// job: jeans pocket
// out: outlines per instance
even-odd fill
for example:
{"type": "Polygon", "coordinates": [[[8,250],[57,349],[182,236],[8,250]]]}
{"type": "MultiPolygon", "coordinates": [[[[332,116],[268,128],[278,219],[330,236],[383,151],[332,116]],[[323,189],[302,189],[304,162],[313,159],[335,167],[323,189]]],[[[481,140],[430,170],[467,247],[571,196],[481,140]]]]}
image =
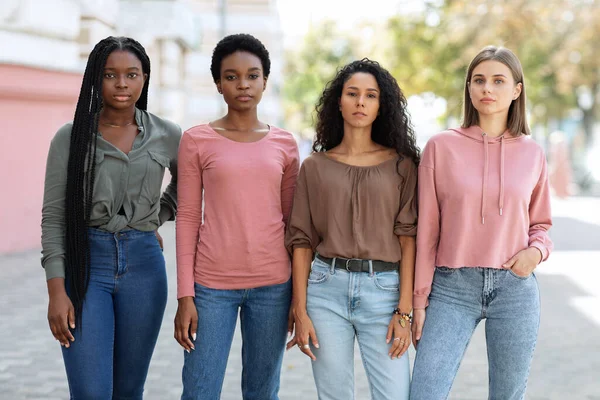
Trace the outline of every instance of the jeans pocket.
{"type": "Polygon", "coordinates": [[[376,272],[374,278],[374,282],[376,287],[382,290],[394,292],[399,292],[399,275],[397,271],[386,271],[384,272],[376,272]]]}
{"type": "Polygon", "coordinates": [[[329,267],[322,266],[315,262],[311,265],[311,269],[308,280],[308,284],[320,284],[326,282],[330,276],[330,272],[329,267]]]}
{"type": "Polygon", "coordinates": [[[521,280],[525,280],[529,279],[532,275],[532,274],[527,275],[529,276],[524,276],[518,275],[514,272],[513,271],[512,269],[508,269],[509,274],[516,278],[517,279],[521,280]]]}

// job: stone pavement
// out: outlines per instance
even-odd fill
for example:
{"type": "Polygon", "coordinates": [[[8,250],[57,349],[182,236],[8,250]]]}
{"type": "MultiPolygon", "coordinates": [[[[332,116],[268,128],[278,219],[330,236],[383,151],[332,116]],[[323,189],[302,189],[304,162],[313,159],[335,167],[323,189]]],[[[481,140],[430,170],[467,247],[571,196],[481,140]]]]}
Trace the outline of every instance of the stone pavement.
{"type": "MultiPolygon", "coordinates": [[[[537,274],[542,294],[542,317],[538,344],[531,371],[527,400],[600,400],[600,199],[573,198],[569,200],[553,202],[555,224],[552,235],[556,246],[555,252],[547,263],[540,268],[537,274]]],[[[53,339],[46,322],[47,298],[43,272],[39,264],[39,250],[0,256],[0,393],[0,400],[68,399],[68,390],[59,345],[53,339]]],[[[182,351],[173,338],[173,319],[176,308],[176,294],[174,235],[173,222],[160,229],[165,243],[170,295],[161,332],[151,366],[146,387],[145,399],[154,400],[178,399],[181,389],[180,376],[183,357],[182,351]]],[[[457,376],[450,399],[470,400],[487,399],[487,365],[483,322],[476,331],[457,376]]],[[[287,353],[284,359],[280,396],[282,400],[316,399],[309,359],[294,348],[287,353]]],[[[238,331],[233,343],[225,380],[222,400],[241,399],[240,383],[241,365],[241,339],[238,331]]],[[[355,360],[357,399],[369,399],[368,386],[357,349],[355,360]]]]}

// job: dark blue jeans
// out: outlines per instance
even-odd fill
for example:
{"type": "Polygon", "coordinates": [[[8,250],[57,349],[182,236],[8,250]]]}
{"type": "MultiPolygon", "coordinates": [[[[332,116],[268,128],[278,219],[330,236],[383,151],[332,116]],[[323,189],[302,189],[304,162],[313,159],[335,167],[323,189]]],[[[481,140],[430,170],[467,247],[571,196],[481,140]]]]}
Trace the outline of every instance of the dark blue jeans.
{"type": "Polygon", "coordinates": [[[278,400],[280,374],[287,334],[287,323],[291,297],[291,279],[286,283],[242,290],[216,290],[195,283],[195,302],[198,313],[198,327],[194,350],[189,354],[184,351],[183,384],[182,400],[219,400],[239,310],[240,315],[242,339],[242,394],[244,400],[278,400]]]}
{"type": "Polygon", "coordinates": [[[106,399],[142,399],[145,380],[162,321],[167,299],[167,282],[164,257],[154,233],[131,230],[115,233],[90,228],[89,232],[91,259],[91,276],[82,311],[82,327],[74,332],[75,340],[70,347],[62,350],[69,384],[71,399],[77,400],[106,399]]]}

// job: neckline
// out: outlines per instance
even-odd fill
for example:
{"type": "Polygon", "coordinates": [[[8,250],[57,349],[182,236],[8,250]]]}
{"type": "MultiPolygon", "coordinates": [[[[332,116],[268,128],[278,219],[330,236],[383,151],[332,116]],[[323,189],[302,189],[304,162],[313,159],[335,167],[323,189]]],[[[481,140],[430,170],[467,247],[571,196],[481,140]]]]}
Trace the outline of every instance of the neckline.
{"type": "Polygon", "coordinates": [[[320,152],[316,154],[322,154],[322,156],[326,159],[338,164],[348,167],[364,169],[375,168],[380,167],[387,163],[391,161],[397,161],[401,157],[397,154],[392,158],[388,159],[377,164],[364,166],[348,164],[330,157],[325,153],[327,152],[320,152]]]}
{"type": "Polygon", "coordinates": [[[266,140],[266,138],[270,136],[273,130],[272,126],[268,124],[267,125],[269,128],[268,132],[261,138],[259,140],[248,142],[244,142],[236,141],[232,139],[226,137],[217,132],[210,124],[211,123],[207,123],[206,125],[209,129],[211,133],[229,142],[236,143],[244,145],[248,145],[252,144],[259,143],[266,140]]]}

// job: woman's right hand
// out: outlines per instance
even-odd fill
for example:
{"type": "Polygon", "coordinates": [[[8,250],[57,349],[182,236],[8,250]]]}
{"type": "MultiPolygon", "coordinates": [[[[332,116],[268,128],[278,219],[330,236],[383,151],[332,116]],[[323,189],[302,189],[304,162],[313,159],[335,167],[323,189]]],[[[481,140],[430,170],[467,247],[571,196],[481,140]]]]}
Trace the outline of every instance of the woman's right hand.
{"type": "Polygon", "coordinates": [[[49,297],[48,314],[48,320],[51,331],[56,340],[58,340],[62,346],[69,348],[71,343],[75,340],[70,330],[75,328],[75,317],[74,308],[71,301],[66,292],[64,284],[64,278],[54,278],[47,281],[49,297]]]}
{"type": "Polygon", "coordinates": [[[426,318],[426,313],[425,309],[413,309],[413,321],[411,329],[412,329],[412,337],[413,345],[416,350],[419,339],[421,339],[423,326],[426,318]]]}
{"type": "Polygon", "coordinates": [[[175,329],[174,336],[178,343],[189,353],[193,350],[195,350],[194,341],[196,340],[196,336],[198,321],[198,315],[193,296],[187,296],[187,297],[183,297],[178,300],[178,307],[174,321],[175,329]]]}
{"type": "Polygon", "coordinates": [[[309,345],[309,338],[315,348],[319,348],[319,344],[313,324],[305,309],[295,308],[293,312],[295,321],[295,335],[287,344],[286,349],[288,350],[295,345],[298,345],[301,351],[314,361],[317,359],[312,352],[309,345]]]}

